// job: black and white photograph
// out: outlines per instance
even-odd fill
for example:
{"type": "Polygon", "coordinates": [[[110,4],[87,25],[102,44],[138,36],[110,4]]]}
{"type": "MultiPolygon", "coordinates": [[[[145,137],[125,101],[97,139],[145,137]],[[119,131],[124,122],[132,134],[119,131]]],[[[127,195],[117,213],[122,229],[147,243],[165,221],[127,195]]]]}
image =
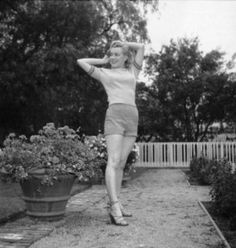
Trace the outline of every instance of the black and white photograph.
{"type": "Polygon", "coordinates": [[[236,248],[236,17],[236,0],[1,0],[0,5],[0,248],[236,248]]]}

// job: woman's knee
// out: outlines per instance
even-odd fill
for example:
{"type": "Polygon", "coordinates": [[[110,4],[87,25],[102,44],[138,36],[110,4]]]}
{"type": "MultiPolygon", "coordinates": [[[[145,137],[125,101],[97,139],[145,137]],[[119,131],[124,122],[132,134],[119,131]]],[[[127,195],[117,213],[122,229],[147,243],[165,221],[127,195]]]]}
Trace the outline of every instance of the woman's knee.
{"type": "Polygon", "coordinates": [[[110,166],[117,169],[121,166],[120,165],[121,160],[119,156],[110,156],[108,159],[108,166],[110,166]]]}

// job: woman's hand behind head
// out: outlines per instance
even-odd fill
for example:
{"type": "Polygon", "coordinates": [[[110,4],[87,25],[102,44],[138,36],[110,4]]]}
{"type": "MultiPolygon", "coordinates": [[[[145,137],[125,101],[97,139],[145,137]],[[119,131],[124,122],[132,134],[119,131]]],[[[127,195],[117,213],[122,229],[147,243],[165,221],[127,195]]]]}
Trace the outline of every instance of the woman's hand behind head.
{"type": "Polygon", "coordinates": [[[110,62],[110,59],[108,55],[106,55],[103,57],[103,61],[105,65],[106,64],[110,62]]]}

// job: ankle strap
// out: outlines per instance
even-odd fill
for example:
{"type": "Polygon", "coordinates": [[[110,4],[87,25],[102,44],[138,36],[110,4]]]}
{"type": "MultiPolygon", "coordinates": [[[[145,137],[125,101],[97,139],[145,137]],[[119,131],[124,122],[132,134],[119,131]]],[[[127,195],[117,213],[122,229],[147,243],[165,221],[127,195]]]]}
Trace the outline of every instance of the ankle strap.
{"type": "Polygon", "coordinates": [[[112,206],[118,203],[119,203],[118,199],[117,201],[112,201],[110,202],[110,206],[112,206]]]}

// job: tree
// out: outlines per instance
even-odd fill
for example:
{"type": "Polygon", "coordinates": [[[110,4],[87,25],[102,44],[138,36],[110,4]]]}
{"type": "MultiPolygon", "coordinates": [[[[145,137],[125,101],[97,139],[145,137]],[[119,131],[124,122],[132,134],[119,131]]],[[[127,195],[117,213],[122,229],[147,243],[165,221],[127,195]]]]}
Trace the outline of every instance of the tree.
{"type": "Polygon", "coordinates": [[[153,139],[160,140],[159,132],[160,133],[166,133],[166,131],[162,129],[166,127],[161,126],[161,120],[157,117],[161,115],[161,110],[158,98],[156,93],[152,86],[147,86],[145,83],[141,82],[137,84],[136,95],[136,101],[139,111],[139,128],[138,133],[139,135],[137,140],[139,141],[143,141],[148,142],[153,139]]]}
{"type": "MultiPolygon", "coordinates": [[[[106,106],[106,97],[103,87],[97,82],[87,76],[76,64],[76,58],[83,57],[100,57],[104,55],[111,40],[119,38],[134,39],[138,41],[148,41],[145,16],[140,12],[140,1],[110,1],[106,0],[96,1],[84,1],[62,0],[58,1],[44,0],[35,0],[29,1],[25,0],[15,1],[5,0],[0,3],[0,28],[1,32],[0,43],[0,61],[1,65],[0,80],[0,90],[1,94],[0,105],[0,141],[10,131],[29,134],[35,132],[47,122],[53,121],[56,125],[67,124],[75,128],[80,127],[86,134],[94,134],[103,127],[103,122],[106,106]]],[[[156,9],[158,1],[141,1],[144,7],[152,6],[156,9]]]]}
{"type": "Polygon", "coordinates": [[[213,122],[223,120],[226,115],[226,107],[232,100],[229,96],[227,88],[228,82],[228,74],[221,70],[223,63],[223,54],[216,50],[214,50],[204,55],[199,49],[199,41],[197,38],[191,39],[182,38],[175,43],[172,39],[169,46],[163,46],[160,54],[153,54],[148,58],[147,63],[146,73],[154,73],[153,84],[151,88],[152,92],[157,96],[156,99],[159,105],[156,111],[155,117],[159,119],[163,128],[161,133],[159,127],[155,130],[163,140],[189,141],[201,141],[205,139],[210,126],[213,122]]]}
{"type": "Polygon", "coordinates": [[[225,88],[226,92],[227,90],[228,97],[231,101],[230,102],[226,107],[226,112],[225,121],[228,123],[236,130],[236,71],[236,53],[234,53],[231,58],[226,65],[226,71],[228,72],[229,78],[227,86],[225,88]]]}

